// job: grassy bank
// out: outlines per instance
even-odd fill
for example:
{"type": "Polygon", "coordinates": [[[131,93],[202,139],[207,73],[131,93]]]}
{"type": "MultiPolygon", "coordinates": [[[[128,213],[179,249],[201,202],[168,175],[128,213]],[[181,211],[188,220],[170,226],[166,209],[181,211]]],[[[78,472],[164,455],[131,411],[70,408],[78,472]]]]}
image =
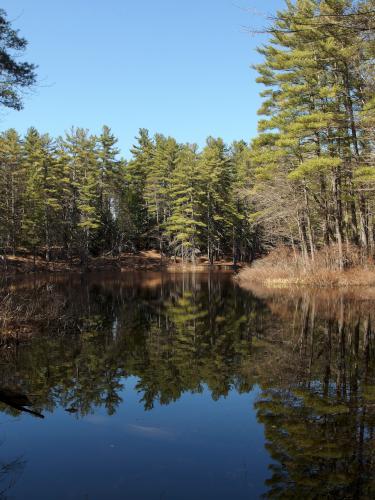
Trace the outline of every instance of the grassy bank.
{"type": "Polygon", "coordinates": [[[347,247],[345,253],[345,268],[340,270],[338,250],[334,245],[316,252],[313,259],[304,257],[301,253],[285,247],[281,247],[274,250],[265,257],[242,269],[236,279],[242,287],[251,289],[258,284],[269,287],[280,288],[295,286],[330,287],[371,286],[375,285],[375,265],[374,261],[361,253],[360,249],[353,247],[347,247]]]}

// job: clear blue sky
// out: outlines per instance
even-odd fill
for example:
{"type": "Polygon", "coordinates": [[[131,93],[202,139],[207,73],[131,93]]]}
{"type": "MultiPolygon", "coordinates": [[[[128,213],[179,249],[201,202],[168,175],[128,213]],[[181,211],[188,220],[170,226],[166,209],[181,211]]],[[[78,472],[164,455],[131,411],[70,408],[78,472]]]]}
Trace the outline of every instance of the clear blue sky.
{"type": "Polygon", "coordinates": [[[25,109],[20,112],[10,111],[2,114],[0,124],[1,130],[12,127],[23,133],[31,124],[43,132],[59,135],[72,126],[86,127],[96,134],[104,123],[109,125],[118,138],[124,156],[128,156],[128,150],[139,127],[173,136],[181,142],[195,142],[202,145],[208,135],[221,136],[228,142],[238,138],[248,140],[256,134],[257,110],[260,104],[259,87],[255,82],[255,72],[249,67],[260,60],[255,48],[263,39],[245,33],[244,26],[263,26],[267,22],[259,13],[271,13],[284,4],[283,0],[108,0],[104,2],[97,0],[3,0],[1,7],[5,9],[13,23],[28,40],[29,45],[25,59],[38,64],[39,87],[25,99],[25,109]]]}

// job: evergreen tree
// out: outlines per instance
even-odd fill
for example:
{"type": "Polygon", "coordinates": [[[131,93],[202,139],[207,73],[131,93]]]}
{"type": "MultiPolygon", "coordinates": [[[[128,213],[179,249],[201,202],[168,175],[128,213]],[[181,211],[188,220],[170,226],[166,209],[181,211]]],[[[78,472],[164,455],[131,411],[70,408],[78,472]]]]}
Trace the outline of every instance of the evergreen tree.
{"type": "Polygon", "coordinates": [[[151,230],[148,236],[157,241],[157,245],[162,254],[163,251],[163,243],[164,235],[161,227],[165,225],[171,213],[170,184],[170,180],[176,164],[179,147],[175,139],[158,134],[156,134],[154,140],[154,150],[152,160],[148,165],[146,172],[144,196],[151,224],[151,230]]]}
{"type": "Polygon", "coordinates": [[[0,42],[1,46],[0,69],[0,101],[1,105],[18,110],[22,109],[22,92],[36,83],[36,75],[35,71],[36,67],[32,64],[18,61],[19,54],[23,52],[27,46],[27,42],[25,38],[19,36],[18,31],[12,28],[10,21],[7,18],[6,12],[0,8],[0,42]]]}
{"type": "Polygon", "coordinates": [[[25,186],[25,178],[23,170],[23,150],[20,136],[13,128],[1,134],[0,139],[0,167],[1,171],[0,182],[0,220],[1,242],[4,254],[10,249],[14,256],[17,248],[21,242],[21,232],[23,209],[25,186]]]}
{"type": "Polygon", "coordinates": [[[118,250],[121,238],[119,233],[120,229],[118,224],[119,212],[120,212],[121,192],[124,188],[124,181],[121,163],[118,158],[119,151],[116,146],[117,140],[108,126],[104,126],[101,134],[98,138],[98,153],[99,184],[98,187],[98,209],[100,220],[100,226],[94,237],[98,253],[102,253],[105,250],[118,250]]]}
{"type": "Polygon", "coordinates": [[[130,216],[130,230],[129,241],[131,249],[135,250],[146,246],[146,236],[148,231],[149,225],[145,196],[146,173],[150,170],[153,159],[154,151],[154,144],[147,129],[140,129],[137,139],[137,144],[131,148],[132,158],[126,166],[125,171],[126,190],[125,193],[126,202],[129,208],[130,216]]]}
{"type": "Polygon", "coordinates": [[[171,213],[165,224],[166,231],[170,240],[170,244],[175,254],[181,255],[183,262],[186,258],[195,261],[196,254],[200,253],[202,247],[203,235],[206,225],[203,221],[203,213],[202,200],[204,192],[203,184],[203,180],[198,159],[197,148],[195,145],[184,145],[180,150],[177,159],[176,166],[171,177],[169,194],[171,201],[171,213]]]}
{"type": "Polygon", "coordinates": [[[68,164],[68,179],[71,197],[69,209],[71,219],[71,237],[79,250],[82,262],[86,264],[90,251],[90,245],[93,243],[92,238],[93,234],[100,226],[100,218],[99,208],[101,180],[101,172],[98,166],[98,152],[96,146],[96,137],[89,135],[88,131],[84,129],[79,128],[77,129],[72,129],[70,133],[65,136],[64,145],[69,155],[68,164]]]}
{"type": "Polygon", "coordinates": [[[252,203],[246,195],[246,190],[251,187],[251,176],[252,172],[251,155],[250,149],[244,141],[235,141],[231,146],[231,155],[234,173],[231,191],[231,204],[233,208],[232,243],[232,254],[234,266],[239,261],[252,261],[256,254],[261,252],[261,246],[260,242],[261,236],[259,229],[255,224],[252,224],[250,216],[254,208],[252,203]]]}
{"type": "Polygon", "coordinates": [[[284,237],[299,240],[303,254],[313,260],[316,246],[336,242],[339,248],[340,266],[344,267],[343,248],[344,242],[360,244],[367,250],[369,246],[369,220],[367,203],[362,194],[356,191],[353,178],[360,164],[368,164],[368,136],[360,124],[360,113],[364,106],[364,90],[366,86],[362,64],[369,43],[360,8],[350,0],[300,0],[295,3],[288,1],[286,10],[279,12],[270,31],[271,39],[267,46],[260,49],[266,61],[256,67],[261,76],[257,79],[267,87],[262,95],[266,98],[259,112],[268,118],[259,121],[260,137],[253,142],[253,161],[257,169],[257,189],[265,193],[275,193],[267,202],[280,209],[274,211],[275,217],[281,222],[280,213],[284,213],[284,237]],[[291,191],[293,219],[288,217],[280,204],[287,203],[286,198],[291,191]],[[279,183],[285,196],[278,197],[277,189],[279,183]]]}
{"type": "Polygon", "coordinates": [[[202,172],[204,187],[204,221],[206,228],[206,232],[205,236],[208,259],[213,263],[214,258],[222,255],[225,251],[225,242],[232,239],[234,208],[230,195],[231,187],[233,180],[233,166],[226,147],[222,139],[215,139],[209,136],[206,146],[203,150],[200,160],[200,167],[202,172]]]}
{"type": "Polygon", "coordinates": [[[56,234],[59,230],[60,201],[59,198],[60,192],[59,177],[59,173],[56,168],[56,161],[54,155],[53,143],[51,139],[48,135],[40,135],[35,128],[30,128],[27,133],[24,143],[24,160],[26,181],[25,200],[24,204],[25,210],[23,218],[23,236],[26,246],[31,245],[31,249],[35,252],[36,246],[44,246],[46,260],[49,261],[51,256],[51,249],[53,236],[52,231],[56,234]]]}

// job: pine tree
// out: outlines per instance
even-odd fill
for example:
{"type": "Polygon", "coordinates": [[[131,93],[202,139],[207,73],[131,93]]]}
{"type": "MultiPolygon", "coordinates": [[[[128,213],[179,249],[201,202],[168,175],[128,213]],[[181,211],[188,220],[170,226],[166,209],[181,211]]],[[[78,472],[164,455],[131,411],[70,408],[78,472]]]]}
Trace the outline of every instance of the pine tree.
{"type": "Polygon", "coordinates": [[[260,254],[261,249],[257,247],[257,243],[260,239],[260,234],[257,233],[258,229],[256,225],[252,224],[250,217],[253,207],[252,203],[246,195],[246,191],[251,185],[251,178],[252,168],[250,156],[250,150],[245,141],[235,141],[231,146],[231,156],[233,167],[233,180],[231,190],[231,200],[233,220],[232,231],[232,250],[233,264],[236,265],[238,260],[243,261],[252,261],[258,251],[260,254]]]}
{"type": "Polygon", "coordinates": [[[53,233],[59,232],[59,216],[61,211],[59,196],[59,174],[56,168],[56,161],[54,155],[54,148],[52,140],[48,135],[40,135],[35,128],[30,128],[27,133],[24,143],[24,167],[26,179],[25,205],[25,211],[23,219],[23,236],[26,246],[31,246],[34,253],[37,246],[44,246],[46,260],[50,261],[53,233]]]}
{"type": "Polygon", "coordinates": [[[183,261],[188,258],[194,261],[201,248],[203,239],[202,233],[206,227],[203,217],[202,199],[204,192],[203,181],[198,160],[197,147],[194,145],[185,145],[180,149],[170,183],[169,195],[171,200],[171,213],[165,224],[165,229],[170,241],[170,246],[172,247],[175,254],[181,255],[183,261]]]}
{"type": "Polygon", "coordinates": [[[1,172],[0,179],[0,220],[1,242],[4,254],[10,249],[14,256],[17,248],[21,242],[21,232],[25,184],[25,179],[23,169],[23,150],[20,136],[13,128],[1,134],[0,139],[0,168],[1,172]]]}
{"type": "MultiPolygon", "coordinates": [[[[268,88],[261,94],[266,98],[259,112],[267,117],[259,122],[260,136],[253,143],[253,161],[257,168],[257,189],[265,193],[274,192],[275,196],[268,201],[276,206],[286,202],[285,198],[276,196],[278,182],[286,196],[291,192],[293,218],[284,223],[284,238],[298,239],[304,254],[313,260],[316,246],[336,242],[339,248],[340,266],[344,266],[343,248],[344,242],[358,244],[360,239],[364,248],[368,248],[369,241],[368,210],[362,195],[355,192],[353,178],[360,163],[367,161],[365,155],[367,138],[359,123],[360,112],[363,107],[363,90],[366,86],[361,69],[368,43],[359,26],[362,18],[354,2],[347,0],[299,0],[295,4],[288,1],[286,10],[278,13],[270,31],[271,37],[269,44],[259,50],[266,61],[256,67],[260,74],[258,81],[268,88]]],[[[287,212],[280,205],[273,218],[281,221],[279,214],[287,212]]]]}
{"type": "Polygon", "coordinates": [[[98,253],[103,253],[104,250],[114,251],[115,247],[119,248],[119,232],[118,219],[120,208],[121,190],[124,189],[124,179],[120,161],[118,159],[119,151],[116,146],[118,141],[112,133],[109,127],[104,126],[101,135],[97,138],[99,175],[98,196],[98,209],[100,221],[100,226],[94,237],[98,253]]]}
{"type": "Polygon", "coordinates": [[[203,203],[205,212],[204,221],[206,228],[206,246],[208,258],[211,263],[225,252],[225,241],[232,241],[233,229],[233,224],[234,208],[230,195],[233,178],[233,166],[226,147],[222,139],[216,139],[209,137],[200,158],[200,167],[203,175],[204,191],[204,199],[203,203]]]}
{"type": "Polygon", "coordinates": [[[19,36],[18,30],[13,29],[4,10],[0,8],[0,39],[1,47],[0,70],[0,101],[1,105],[18,110],[22,109],[22,94],[24,90],[33,86],[36,82],[35,65],[26,62],[22,62],[18,60],[20,53],[24,52],[27,46],[27,42],[25,38],[19,36]]]}
{"type": "Polygon", "coordinates": [[[169,191],[170,189],[170,180],[174,170],[179,150],[179,146],[175,139],[158,134],[156,134],[154,140],[155,145],[152,160],[149,164],[146,171],[145,188],[144,195],[148,212],[153,230],[148,235],[157,242],[157,246],[162,254],[163,252],[163,235],[162,226],[165,225],[171,213],[171,203],[169,191]]]}
{"type": "Polygon", "coordinates": [[[69,155],[67,168],[69,177],[68,176],[69,189],[71,196],[69,204],[70,217],[72,218],[71,225],[72,238],[81,255],[81,259],[82,263],[87,264],[87,260],[90,252],[90,245],[93,243],[92,238],[93,233],[100,227],[100,214],[98,209],[100,196],[100,186],[101,174],[98,163],[97,141],[95,136],[89,135],[88,131],[84,129],[78,128],[71,131],[66,137],[64,141],[64,146],[69,155]]]}
{"type": "Polygon", "coordinates": [[[137,139],[137,144],[131,148],[132,158],[125,167],[125,176],[126,188],[125,193],[126,203],[129,208],[130,218],[130,227],[129,242],[131,249],[135,250],[145,246],[145,242],[150,223],[149,222],[145,197],[146,172],[150,170],[153,159],[154,151],[154,144],[147,129],[140,129],[137,139]]]}

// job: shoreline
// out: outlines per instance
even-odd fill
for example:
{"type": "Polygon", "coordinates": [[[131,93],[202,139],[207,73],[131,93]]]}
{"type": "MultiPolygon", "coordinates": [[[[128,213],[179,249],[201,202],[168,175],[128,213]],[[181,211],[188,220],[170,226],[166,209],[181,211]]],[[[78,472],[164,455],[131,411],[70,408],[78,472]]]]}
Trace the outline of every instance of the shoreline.
{"type": "MultiPolygon", "coordinates": [[[[0,276],[7,278],[23,275],[42,274],[56,274],[76,272],[81,274],[95,272],[111,272],[116,271],[122,273],[135,271],[166,272],[170,273],[197,272],[206,272],[212,270],[229,271],[233,272],[234,268],[233,263],[228,260],[224,260],[216,261],[212,264],[203,258],[199,259],[196,263],[184,262],[180,259],[174,259],[162,256],[158,252],[152,251],[143,251],[136,254],[130,253],[125,253],[117,257],[108,256],[96,257],[90,258],[86,266],[82,265],[78,258],[71,260],[58,260],[48,261],[40,257],[35,258],[31,256],[7,256],[6,263],[2,258],[2,266],[0,263],[0,276]]],[[[241,269],[244,265],[238,264],[236,268],[241,269]]]]}
{"type": "MultiPolygon", "coordinates": [[[[251,291],[254,286],[260,286],[272,290],[296,290],[300,289],[319,290],[329,290],[355,288],[367,288],[375,287],[375,270],[362,267],[356,267],[340,271],[332,271],[314,272],[292,276],[282,277],[261,277],[257,269],[249,267],[244,267],[235,278],[236,282],[244,289],[251,291]]],[[[272,274],[271,270],[268,274],[272,274]]]]}
{"type": "MultiPolygon", "coordinates": [[[[337,281],[335,282],[318,283],[314,281],[314,277],[310,278],[278,278],[261,280],[246,278],[240,276],[242,271],[240,271],[240,275],[236,277],[236,281],[243,289],[252,290],[253,285],[275,290],[290,289],[328,290],[354,288],[371,287],[375,287],[375,277],[369,282],[359,282],[359,280],[351,277],[352,273],[354,274],[355,270],[350,271],[345,271],[335,277],[337,281]],[[348,272],[348,275],[344,274],[348,272]]],[[[371,276],[373,276],[373,272],[371,271],[371,276]]]]}

